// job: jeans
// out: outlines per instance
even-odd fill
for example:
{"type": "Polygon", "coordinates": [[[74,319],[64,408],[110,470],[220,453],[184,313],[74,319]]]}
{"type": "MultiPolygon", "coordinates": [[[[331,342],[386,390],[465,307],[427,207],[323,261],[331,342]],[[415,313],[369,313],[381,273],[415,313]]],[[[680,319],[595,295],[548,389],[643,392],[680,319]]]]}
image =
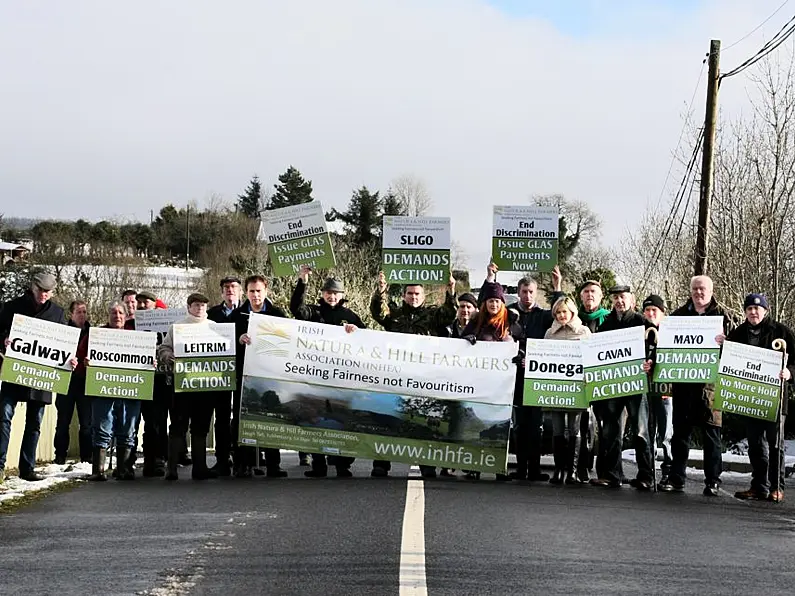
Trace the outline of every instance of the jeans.
{"type": "Polygon", "coordinates": [[[694,397],[684,395],[672,397],[673,413],[672,461],[670,479],[674,484],[684,484],[686,480],[686,467],[689,455],[693,426],[698,426],[702,429],[705,483],[720,483],[720,477],[722,470],[722,456],[721,427],[710,424],[706,421],[704,401],[698,396],[694,397]]]}
{"type": "Polygon", "coordinates": [[[637,479],[648,483],[654,480],[653,467],[649,445],[648,419],[641,416],[641,406],[646,396],[634,395],[605,400],[600,402],[603,419],[604,463],[600,477],[611,482],[622,482],[622,467],[621,462],[623,443],[623,410],[627,410],[629,420],[634,424],[637,431],[634,435],[633,444],[635,451],[638,470],[637,479]]]}
{"type": "Polygon", "coordinates": [[[57,417],[54,445],[55,454],[56,458],[65,458],[69,449],[70,435],[70,427],[75,407],[77,411],[79,426],[79,449],[81,461],[90,461],[92,444],[91,437],[91,406],[92,398],[85,395],[85,378],[76,377],[73,375],[67,395],[57,395],[55,402],[57,417]]]}
{"type": "Polygon", "coordinates": [[[563,436],[569,439],[573,439],[577,437],[580,431],[580,421],[583,410],[570,410],[568,411],[551,411],[551,418],[553,429],[553,437],[559,437],[563,436]]]}
{"type": "Polygon", "coordinates": [[[141,401],[129,399],[115,399],[94,397],[92,401],[92,441],[95,448],[109,448],[112,438],[115,437],[117,445],[125,445],[132,449],[135,444],[135,430],[137,421],[140,417],[141,401]]]}
{"type": "Polygon", "coordinates": [[[673,433],[672,404],[672,398],[668,397],[663,398],[660,394],[648,394],[647,399],[642,401],[641,405],[640,418],[644,420],[650,420],[650,407],[654,417],[655,445],[651,446],[652,454],[652,461],[656,460],[656,445],[661,444],[663,455],[663,459],[661,467],[662,476],[667,478],[670,474],[672,462],[671,444],[673,433]]]}
{"type": "MultiPolygon", "coordinates": [[[[40,427],[46,403],[34,401],[26,401],[25,427],[21,444],[19,464],[18,466],[20,475],[25,475],[33,471],[35,467],[36,453],[40,432],[40,427]]],[[[5,467],[10,438],[12,421],[18,400],[12,397],[3,396],[0,405],[2,409],[2,422],[0,426],[0,470],[5,467]]]]}
{"type": "Polygon", "coordinates": [[[773,491],[783,490],[785,473],[783,439],[781,432],[784,422],[772,422],[748,417],[745,422],[749,448],[748,453],[752,468],[752,488],[761,493],[768,494],[773,491]]]}

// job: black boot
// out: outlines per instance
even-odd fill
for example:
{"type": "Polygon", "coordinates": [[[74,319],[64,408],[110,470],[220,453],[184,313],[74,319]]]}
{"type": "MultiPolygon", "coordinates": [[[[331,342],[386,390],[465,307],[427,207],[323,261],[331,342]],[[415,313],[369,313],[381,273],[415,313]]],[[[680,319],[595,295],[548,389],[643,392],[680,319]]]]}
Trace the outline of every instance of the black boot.
{"type": "Polygon", "coordinates": [[[548,481],[553,484],[562,484],[564,479],[563,477],[565,464],[566,440],[565,436],[555,436],[553,439],[553,452],[555,469],[552,478],[548,481]]]}
{"type": "Polygon", "coordinates": [[[168,451],[167,470],[165,475],[165,479],[171,481],[178,480],[178,474],[179,460],[182,442],[179,436],[170,435],[168,441],[168,451]]]}
{"type": "Polygon", "coordinates": [[[581,440],[579,436],[573,438],[569,437],[566,452],[566,467],[565,484],[569,485],[578,484],[580,483],[578,476],[575,471],[578,469],[578,457],[580,452],[581,440]]]}
{"type": "Polygon", "coordinates": [[[134,471],[129,466],[130,448],[125,445],[117,445],[116,453],[117,457],[117,465],[114,474],[114,478],[117,480],[134,480],[135,478],[134,471]]]}
{"type": "Polygon", "coordinates": [[[216,471],[208,469],[206,461],[206,435],[191,434],[191,457],[193,462],[192,467],[192,478],[195,480],[216,479],[218,475],[216,471]]]}
{"type": "Polygon", "coordinates": [[[107,477],[105,473],[106,469],[106,449],[104,448],[95,447],[93,450],[92,461],[92,473],[88,480],[91,481],[107,481],[107,477]]]}

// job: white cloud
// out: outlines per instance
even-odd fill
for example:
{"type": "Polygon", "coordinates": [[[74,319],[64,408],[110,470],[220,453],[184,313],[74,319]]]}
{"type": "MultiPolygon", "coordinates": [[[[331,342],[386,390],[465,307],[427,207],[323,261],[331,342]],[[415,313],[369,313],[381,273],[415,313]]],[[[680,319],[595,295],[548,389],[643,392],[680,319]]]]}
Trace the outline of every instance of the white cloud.
{"type": "MultiPolygon", "coordinates": [[[[4,3],[0,13],[0,58],[4,82],[0,130],[0,196],[5,214],[44,217],[145,217],[166,202],[184,203],[217,192],[231,199],[242,190],[253,173],[270,182],[291,163],[313,180],[316,198],[342,209],[358,185],[384,189],[391,178],[408,171],[424,179],[436,201],[436,215],[452,215],[454,238],[466,244],[472,267],[487,259],[492,204],[525,202],[532,193],[558,192],[588,201],[606,220],[605,241],[616,242],[626,225],[633,225],[649,200],[655,204],[682,124],[680,116],[692,92],[711,34],[730,42],[742,36],[777,8],[779,1],[712,0],[681,19],[653,8],[633,11],[631,23],[615,13],[610,36],[575,37],[559,32],[545,20],[513,17],[476,0],[352,2],[137,2],[135,8],[107,2],[4,3]]],[[[788,18],[784,10],[756,34],[723,56],[725,68],[736,65],[788,18]]],[[[736,112],[746,104],[744,82],[738,78],[722,86],[723,111],[736,112]]],[[[696,98],[696,115],[702,117],[704,86],[696,98]]]]}

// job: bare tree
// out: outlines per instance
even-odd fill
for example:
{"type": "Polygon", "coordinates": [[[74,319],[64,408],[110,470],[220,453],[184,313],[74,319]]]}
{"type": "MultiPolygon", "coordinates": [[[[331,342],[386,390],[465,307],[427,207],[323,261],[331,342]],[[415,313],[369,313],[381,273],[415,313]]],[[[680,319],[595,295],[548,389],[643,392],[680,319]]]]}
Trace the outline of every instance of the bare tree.
{"type": "Polygon", "coordinates": [[[433,200],[430,195],[425,184],[421,179],[409,174],[405,174],[398,177],[391,181],[389,191],[398,198],[404,209],[406,215],[415,217],[428,216],[433,207],[433,200]]]}

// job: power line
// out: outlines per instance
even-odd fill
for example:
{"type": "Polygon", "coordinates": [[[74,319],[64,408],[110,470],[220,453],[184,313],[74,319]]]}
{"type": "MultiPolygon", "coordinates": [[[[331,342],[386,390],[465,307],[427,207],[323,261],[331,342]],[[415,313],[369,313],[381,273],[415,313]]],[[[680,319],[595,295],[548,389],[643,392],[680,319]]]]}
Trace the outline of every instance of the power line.
{"type": "Polygon", "coordinates": [[[758,62],[771,53],[786,41],[795,31],[795,15],[776,33],[773,38],[763,45],[757,52],[734,69],[720,76],[719,81],[738,74],[758,62]]]}
{"type": "Polygon", "coordinates": [[[721,51],[722,52],[734,47],[749,37],[763,26],[770,20],[785,6],[791,1],[789,0],[785,0],[778,8],[756,27],[744,36],[739,39],[733,43],[723,48],[721,51]]]}
{"type": "MultiPolygon", "coordinates": [[[[680,131],[676,146],[662,187],[654,210],[655,214],[659,208],[674,166],[676,155],[679,150],[689,119],[689,117],[684,119],[685,120],[680,131]]],[[[691,113],[695,98],[701,83],[703,76],[706,60],[702,60],[702,64],[697,81],[689,102],[687,112],[688,115],[691,113]]]]}

